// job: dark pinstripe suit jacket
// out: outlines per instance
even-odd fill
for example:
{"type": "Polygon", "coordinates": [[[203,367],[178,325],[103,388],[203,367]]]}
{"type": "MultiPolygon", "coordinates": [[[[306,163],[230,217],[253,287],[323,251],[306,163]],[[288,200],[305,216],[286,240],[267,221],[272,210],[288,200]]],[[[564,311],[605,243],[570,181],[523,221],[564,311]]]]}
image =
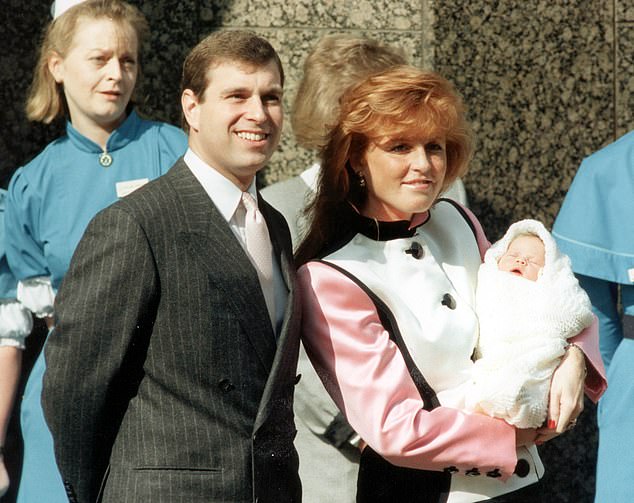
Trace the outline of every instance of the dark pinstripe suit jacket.
{"type": "Polygon", "coordinates": [[[54,438],[57,461],[63,478],[81,503],[96,502],[103,481],[103,502],[292,502],[301,500],[294,439],[292,404],[299,340],[299,305],[295,289],[289,232],[282,216],[260,199],[260,207],[268,225],[273,245],[289,294],[283,327],[276,343],[256,272],[223,217],[181,159],[167,174],[98,214],[90,224],[75,254],[56,301],[57,327],[47,342],[43,405],[54,438]]]}

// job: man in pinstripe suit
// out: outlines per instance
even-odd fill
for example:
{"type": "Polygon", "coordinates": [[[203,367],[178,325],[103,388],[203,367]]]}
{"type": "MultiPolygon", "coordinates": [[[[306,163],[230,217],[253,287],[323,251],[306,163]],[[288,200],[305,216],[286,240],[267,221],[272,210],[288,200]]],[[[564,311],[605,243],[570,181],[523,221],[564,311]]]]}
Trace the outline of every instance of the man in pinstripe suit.
{"type": "Polygon", "coordinates": [[[246,31],[223,31],[207,37],[192,50],[184,63],[182,104],[189,135],[189,149],[167,174],[98,214],[88,228],[76,252],[56,301],[57,325],[47,344],[43,407],[54,438],[57,461],[71,501],[88,502],[293,502],[302,500],[293,435],[292,401],[299,342],[299,318],[289,232],[282,216],[257,196],[253,180],[277,146],[282,124],[283,71],[278,56],[268,42],[246,31]],[[273,258],[273,286],[261,283],[244,245],[244,208],[239,204],[244,191],[255,195],[269,232],[273,258]],[[267,294],[273,298],[271,316],[267,307],[267,294]]]}

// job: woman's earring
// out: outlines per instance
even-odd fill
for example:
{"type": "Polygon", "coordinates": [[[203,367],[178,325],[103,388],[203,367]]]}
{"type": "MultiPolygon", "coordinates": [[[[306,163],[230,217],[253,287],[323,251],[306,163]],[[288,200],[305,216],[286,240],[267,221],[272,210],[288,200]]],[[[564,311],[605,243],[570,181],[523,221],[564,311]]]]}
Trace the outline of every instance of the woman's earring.
{"type": "Polygon", "coordinates": [[[362,172],[357,172],[358,179],[360,188],[364,189],[366,186],[366,180],[362,172]]]}

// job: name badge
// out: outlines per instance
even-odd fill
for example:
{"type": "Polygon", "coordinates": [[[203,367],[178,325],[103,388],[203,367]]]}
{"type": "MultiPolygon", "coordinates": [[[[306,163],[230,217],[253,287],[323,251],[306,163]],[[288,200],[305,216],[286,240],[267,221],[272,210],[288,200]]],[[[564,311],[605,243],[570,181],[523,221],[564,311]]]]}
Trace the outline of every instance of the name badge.
{"type": "Polygon", "coordinates": [[[630,282],[634,283],[634,268],[632,268],[628,270],[628,274],[630,282]]]}
{"type": "Polygon", "coordinates": [[[149,182],[149,178],[142,178],[144,179],[129,180],[116,183],[116,191],[117,197],[122,198],[128,195],[149,182]]]}

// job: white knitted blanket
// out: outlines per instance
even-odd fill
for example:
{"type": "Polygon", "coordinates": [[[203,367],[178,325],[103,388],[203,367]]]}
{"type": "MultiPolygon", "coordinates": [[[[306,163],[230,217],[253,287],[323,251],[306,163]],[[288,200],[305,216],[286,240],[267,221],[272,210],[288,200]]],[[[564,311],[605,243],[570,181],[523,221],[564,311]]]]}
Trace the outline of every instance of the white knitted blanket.
{"type": "Polygon", "coordinates": [[[560,254],[552,237],[540,222],[532,220],[523,220],[512,225],[503,238],[488,250],[478,275],[476,306],[480,324],[480,333],[473,370],[473,380],[466,397],[467,410],[484,413],[501,418],[520,428],[540,427],[546,419],[550,381],[567,344],[566,339],[577,334],[592,323],[593,318],[589,299],[574,277],[568,257],[560,254]],[[537,234],[545,244],[546,254],[545,266],[536,282],[497,270],[497,262],[515,236],[526,231],[537,234]]]}

